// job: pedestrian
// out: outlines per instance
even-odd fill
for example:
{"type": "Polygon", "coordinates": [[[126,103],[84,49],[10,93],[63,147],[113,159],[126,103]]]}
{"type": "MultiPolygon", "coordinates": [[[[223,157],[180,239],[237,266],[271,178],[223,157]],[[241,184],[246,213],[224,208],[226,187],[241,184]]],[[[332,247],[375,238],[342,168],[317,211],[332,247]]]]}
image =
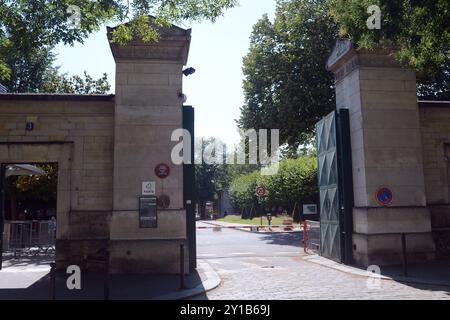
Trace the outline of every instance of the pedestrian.
{"type": "Polygon", "coordinates": [[[56,220],[55,216],[52,216],[50,222],[49,220],[48,229],[49,236],[50,234],[53,240],[54,239],[56,234],[56,226],[57,228],[56,220]]]}

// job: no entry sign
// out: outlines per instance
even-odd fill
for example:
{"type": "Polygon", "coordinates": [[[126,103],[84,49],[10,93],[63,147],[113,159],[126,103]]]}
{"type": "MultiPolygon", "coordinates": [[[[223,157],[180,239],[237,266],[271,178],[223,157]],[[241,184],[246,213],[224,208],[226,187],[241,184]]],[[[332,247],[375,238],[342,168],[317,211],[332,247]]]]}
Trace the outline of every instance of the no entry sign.
{"type": "Polygon", "coordinates": [[[155,174],[158,178],[163,179],[167,178],[170,174],[170,168],[167,164],[161,163],[156,166],[154,170],[155,174]]]}
{"type": "Polygon", "coordinates": [[[259,185],[256,189],[256,195],[259,197],[264,197],[266,195],[266,191],[264,187],[260,186],[259,185]]]}
{"type": "Polygon", "coordinates": [[[393,192],[387,187],[380,187],[377,192],[376,194],[376,198],[378,202],[382,205],[389,205],[392,203],[393,199],[393,192]]]}

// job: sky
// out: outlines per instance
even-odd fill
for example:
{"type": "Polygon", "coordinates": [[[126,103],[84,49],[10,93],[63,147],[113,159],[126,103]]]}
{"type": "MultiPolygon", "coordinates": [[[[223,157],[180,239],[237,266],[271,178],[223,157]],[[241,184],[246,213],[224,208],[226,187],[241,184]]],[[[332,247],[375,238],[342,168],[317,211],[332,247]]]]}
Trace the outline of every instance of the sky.
{"type": "MultiPolygon", "coordinates": [[[[276,5],[275,0],[240,0],[240,5],[225,12],[224,16],[217,19],[216,23],[206,22],[178,25],[183,28],[192,28],[192,39],[187,67],[192,67],[196,69],[196,73],[188,77],[184,77],[184,85],[183,90],[187,97],[186,105],[191,105],[195,108],[196,120],[196,136],[213,137],[218,138],[230,146],[238,142],[239,135],[236,129],[235,119],[239,118],[240,108],[244,103],[242,83],[244,77],[242,71],[242,58],[247,54],[250,42],[249,38],[254,24],[266,13],[273,19],[276,5]]],[[[106,27],[102,27],[100,31],[90,36],[84,43],[71,46],[58,45],[55,49],[57,56],[56,65],[60,65],[60,71],[70,74],[82,74],[85,70],[95,78],[99,78],[106,71],[111,87],[111,93],[114,93],[115,79],[115,65],[106,36],[106,27]]]]}

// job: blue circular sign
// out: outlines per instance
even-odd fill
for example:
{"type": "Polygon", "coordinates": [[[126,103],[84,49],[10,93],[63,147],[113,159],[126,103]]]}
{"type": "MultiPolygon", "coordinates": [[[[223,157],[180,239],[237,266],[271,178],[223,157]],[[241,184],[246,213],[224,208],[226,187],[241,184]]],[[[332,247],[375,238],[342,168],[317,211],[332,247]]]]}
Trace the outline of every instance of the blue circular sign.
{"type": "Polygon", "coordinates": [[[392,203],[393,199],[393,193],[389,188],[385,187],[381,187],[377,192],[376,197],[377,201],[381,204],[384,205],[389,205],[392,203]]]}

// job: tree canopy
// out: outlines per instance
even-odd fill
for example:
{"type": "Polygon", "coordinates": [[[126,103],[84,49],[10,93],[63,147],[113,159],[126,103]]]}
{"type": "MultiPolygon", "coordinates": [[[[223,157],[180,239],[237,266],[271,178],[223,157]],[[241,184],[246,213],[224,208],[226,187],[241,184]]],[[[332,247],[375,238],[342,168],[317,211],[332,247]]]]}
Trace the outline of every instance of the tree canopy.
{"type": "Polygon", "coordinates": [[[242,129],[256,128],[280,129],[280,144],[287,144],[286,154],[292,156],[298,152],[298,147],[311,141],[317,121],[335,108],[334,76],[325,70],[325,64],[338,36],[351,38],[357,47],[371,50],[378,47],[387,47],[396,52],[399,59],[416,70],[418,75],[418,97],[423,100],[450,100],[450,4],[448,0],[425,1],[415,0],[394,1],[350,0],[278,0],[275,18],[272,23],[265,14],[255,25],[250,38],[251,43],[249,51],[243,61],[245,104],[242,108],[238,124],[242,129]],[[369,29],[367,23],[371,15],[368,9],[370,5],[379,5],[381,14],[381,29],[369,29]]]}
{"type": "Polygon", "coordinates": [[[334,94],[334,76],[325,69],[325,63],[334,45],[338,28],[329,15],[327,11],[326,1],[286,0],[278,0],[275,21],[271,22],[266,15],[256,23],[252,32],[250,49],[243,61],[245,104],[241,109],[241,114],[238,124],[242,129],[280,129],[280,143],[287,143],[294,151],[302,144],[309,141],[313,131],[315,123],[325,114],[331,111],[335,107],[334,94]]]}
{"type": "Polygon", "coordinates": [[[95,79],[86,72],[81,76],[77,75],[71,76],[65,73],[61,73],[58,67],[54,67],[55,58],[55,54],[51,52],[50,48],[46,47],[29,48],[26,52],[17,47],[13,46],[6,51],[0,48],[0,54],[5,58],[6,64],[10,70],[9,77],[3,81],[9,92],[27,93],[31,92],[50,93],[67,93],[90,94],[103,94],[108,92],[110,88],[106,73],[100,79],[95,79]]]}
{"type": "Polygon", "coordinates": [[[255,191],[257,186],[264,186],[267,192],[265,200],[265,204],[267,208],[280,207],[290,212],[296,205],[304,204],[317,201],[317,158],[312,155],[307,156],[301,156],[296,159],[288,159],[280,162],[279,172],[275,175],[266,176],[262,176],[258,170],[250,173],[236,175],[232,180],[230,184],[230,196],[235,209],[240,210],[246,213],[252,208],[256,208],[258,201],[255,191]]]}
{"type": "Polygon", "coordinates": [[[328,0],[328,7],[330,13],[339,26],[341,36],[351,38],[357,46],[361,48],[372,49],[380,46],[394,49],[399,59],[416,70],[420,82],[418,95],[425,99],[450,99],[450,2],[446,0],[401,0],[397,1],[383,0],[328,0]],[[378,5],[380,9],[381,24],[380,29],[369,29],[366,24],[369,16],[367,12],[370,5],[378,5]]]}
{"type": "Polygon", "coordinates": [[[145,40],[158,40],[157,28],[183,21],[194,21],[203,19],[214,20],[222,14],[223,10],[233,7],[237,0],[96,0],[0,0],[0,80],[8,78],[11,72],[3,53],[12,47],[19,49],[23,52],[28,52],[33,48],[52,47],[61,42],[72,45],[76,42],[81,42],[106,23],[117,23],[130,22],[114,30],[113,41],[124,42],[135,36],[139,37],[145,40]],[[148,15],[153,15],[157,18],[153,24],[149,24],[148,15]]]}

